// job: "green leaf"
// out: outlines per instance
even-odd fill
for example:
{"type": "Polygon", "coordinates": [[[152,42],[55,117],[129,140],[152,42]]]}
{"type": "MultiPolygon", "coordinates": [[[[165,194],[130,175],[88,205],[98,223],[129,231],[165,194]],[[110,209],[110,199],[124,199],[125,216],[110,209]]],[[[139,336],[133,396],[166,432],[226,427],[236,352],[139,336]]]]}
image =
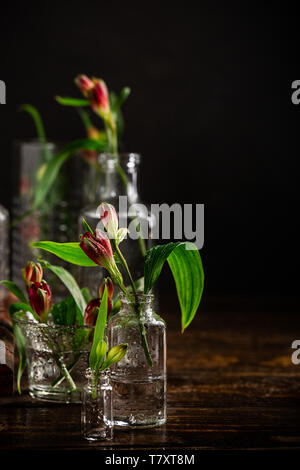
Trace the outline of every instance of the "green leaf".
{"type": "Polygon", "coordinates": [[[107,343],[103,340],[99,342],[96,349],[96,360],[95,369],[93,369],[97,372],[102,364],[106,354],[107,350],[107,343]]]}
{"type": "Polygon", "coordinates": [[[55,274],[67,288],[72,296],[79,310],[78,313],[78,324],[81,325],[84,323],[83,317],[85,309],[87,304],[77,283],[75,279],[67,270],[60,266],[55,266],[51,264],[44,260],[40,260],[41,264],[55,274]]]}
{"type": "Polygon", "coordinates": [[[103,295],[98,314],[95,328],[93,342],[89,358],[89,362],[91,369],[97,372],[96,365],[97,367],[97,350],[98,344],[102,342],[104,337],[104,333],[106,325],[107,319],[107,310],[108,300],[107,291],[107,287],[105,286],[103,295]]]}
{"type": "Polygon", "coordinates": [[[127,352],[128,344],[120,344],[115,346],[110,349],[107,355],[107,357],[101,368],[102,371],[106,369],[115,363],[120,362],[118,361],[122,360],[126,353],[127,352]]]}
{"type": "Polygon", "coordinates": [[[83,222],[83,226],[85,230],[85,231],[91,233],[93,236],[94,234],[94,232],[84,218],[83,217],[82,224],[83,222]]]}
{"type": "Polygon", "coordinates": [[[24,303],[28,304],[28,300],[27,299],[21,290],[16,284],[11,281],[5,280],[1,281],[0,282],[0,283],[4,284],[9,290],[12,293],[24,303]]]}
{"type": "Polygon", "coordinates": [[[86,304],[90,303],[89,302],[92,298],[90,291],[88,287],[85,287],[81,289],[82,294],[85,300],[86,304]]]}
{"type": "Polygon", "coordinates": [[[181,310],[181,318],[182,332],[191,323],[197,311],[201,300],[204,284],[204,273],[201,258],[198,249],[193,243],[183,242],[177,242],[153,247],[146,253],[144,273],[145,281],[144,293],[149,293],[160,274],[165,261],[167,260],[171,269],[175,282],[181,310]]]}
{"type": "MultiPolygon", "coordinates": [[[[17,324],[14,320],[14,317],[22,318],[26,313],[26,311],[20,310],[16,310],[10,305],[10,314],[12,322],[12,327],[16,345],[17,347],[19,358],[19,362],[17,374],[17,388],[20,395],[21,393],[21,378],[25,369],[27,365],[26,341],[20,327],[17,324]]],[[[15,303],[11,305],[16,305],[15,303]]],[[[27,310],[27,305],[26,308],[27,310]]]]}
{"type": "Polygon", "coordinates": [[[69,97],[67,97],[55,96],[55,100],[60,104],[66,106],[81,107],[90,106],[90,102],[86,99],[80,99],[69,97]]]}
{"type": "Polygon", "coordinates": [[[73,297],[70,296],[65,299],[59,302],[52,306],[51,310],[51,314],[54,322],[57,325],[70,326],[75,324],[77,315],[76,308],[76,304],[73,297]]]}
{"type": "Polygon", "coordinates": [[[37,109],[33,106],[28,104],[23,104],[25,105],[21,105],[19,109],[20,111],[24,111],[30,114],[35,124],[36,129],[38,137],[41,143],[46,143],[46,136],[42,120],[40,114],[37,109]]]}
{"type": "Polygon", "coordinates": [[[55,242],[47,241],[42,241],[38,242],[35,242],[29,245],[47,251],[68,262],[76,265],[88,267],[94,267],[98,265],[91,260],[84,252],[80,247],[78,242],[59,243],[55,242]]]}
{"type": "Polygon", "coordinates": [[[114,112],[116,112],[123,104],[127,99],[131,92],[131,89],[128,87],[124,87],[121,91],[119,96],[118,97],[114,94],[112,94],[111,99],[112,105],[111,110],[114,112]]]}
{"type": "Polygon", "coordinates": [[[46,168],[41,178],[38,182],[35,193],[35,196],[33,204],[33,208],[36,209],[43,203],[63,164],[68,158],[74,156],[77,151],[83,149],[89,149],[98,151],[102,151],[106,148],[106,144],[92,139],[81,139],[76,141],[75,141],[68,144],[55,155],[51,158],[50,162],[47,163],[46,168]]]}

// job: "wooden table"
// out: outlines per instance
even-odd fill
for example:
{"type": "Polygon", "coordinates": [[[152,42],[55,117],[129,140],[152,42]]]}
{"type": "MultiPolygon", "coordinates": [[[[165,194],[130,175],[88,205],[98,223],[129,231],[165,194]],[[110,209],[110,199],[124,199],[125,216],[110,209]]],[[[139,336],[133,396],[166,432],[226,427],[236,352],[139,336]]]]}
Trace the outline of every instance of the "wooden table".
{"type": "Polygon", "coordinates": [[[164,303],[162,310],[168,311],[169,328],[168,333],[168,423],[160,428],[127,432],[115,430],[115,437],[112,443],[90,443],[82,439],[80,432],[80,406],[47,404],[33,400],[27,395],[0,398],[0,450],[82,450],[97,449],[121,451],[126,449],[169,452],[174,449],[179,452],[206,450],[300,450],[300,367],[291,363],[291,343],[296,339],[300,339],[300,316],[294,307],[295,302],[289,302],[284,299],[273,300],[242,298],[228,299],[206,300],[197,318],[183,336],[179,332],[178,306],[164,303]]]}

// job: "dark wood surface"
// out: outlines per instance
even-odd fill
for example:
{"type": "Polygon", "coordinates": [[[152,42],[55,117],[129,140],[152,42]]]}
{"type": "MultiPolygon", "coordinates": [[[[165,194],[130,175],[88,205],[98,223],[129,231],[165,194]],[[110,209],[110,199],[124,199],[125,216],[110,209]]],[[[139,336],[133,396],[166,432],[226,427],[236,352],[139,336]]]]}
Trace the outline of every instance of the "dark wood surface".
{"type": "Polygon", "coordinates": [[[37,450],[140,449],[215,450],[241,450],[296,450],[300,450],[300,367],[291,363],[291,341],[300,338],[300,316],[292,302],[242,298],[238,299],[224,299],[204,303],[200,314],[183,336],[179,332],[178,306],[168,304],[169,313],[166,317],[169,322],[168,337],[168,422],[164,427],[135,431],[116,431],[112,443],[90,443],[82,439],[80,432],[80,405],[58,405],[43,403],[33,400],[26,394],[21,397],[1,397],[0,402],[0,448],[4,450],[19,450],[24,449],[37,450]]]}

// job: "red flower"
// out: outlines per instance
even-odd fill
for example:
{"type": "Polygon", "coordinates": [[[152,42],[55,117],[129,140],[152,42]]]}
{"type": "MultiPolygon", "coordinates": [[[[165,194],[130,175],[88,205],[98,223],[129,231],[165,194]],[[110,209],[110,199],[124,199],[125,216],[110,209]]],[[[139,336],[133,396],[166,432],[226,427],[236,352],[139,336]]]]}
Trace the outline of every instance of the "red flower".
{"type": "Polygon", "coordinates": [[[40,281],[42,282],[34,282],[30,285],[29,292],[29,301],[32,308],[37,315],[38,315],[42,322],[45,322],[51,307],[52,295],[50,287],[45,280],[40,281]]]}
{"type": "Polygon", "coordinates": [[[43,277],[43,270],[40,264],[38,263],[35,264],[33,261],[27,263],[26,267],[22,269],[23,277],[24,281],[27,286],[30,286],[31,283],[41,282],[43,277]]]}
{"type": "Polygon", "coordinates": [[[95,326],[98,313],[98,312],[101,302],[100,298],[95,298],[90,301],[87,305],[84,314],[84,324],[88,326],[95,326]]]}
{"type": "Polygon", "coordinates": [[[93,110],[98,114],[104,118],[109,118],[110,114],[109,96],[107,88],[105,82],[101,79],[93,78],[92,80],[85,75],[79,75],[75,80],[76,84],[84,96],[88,99],[93,110]]]}
{"type": "Polygon", "coordinates": [[[81,236],[80,246],[87,256],[91,259],[97,264],[104,267],[110,271],[111,268],[114,267],[115,263],[111,246],[110,241],[106,235],[97,229],[94,236],[89,232],[87,232],[81,236]]]}
{"type": "MultiPolygon", "coordinates": [[[[87,306],[84,313],[84,324],[87,326],[94,326],[96,323],[98,313],[101,303],[102,300],[99,298],[95,298],[90,301],[87,306]]],[[[112,309],[112,303],[110,298],[108,298],[107,315],[108,318],[110,314],[112,309]]]]}
{"type": "Polygon", "coordinates": [[[75,80],[75,82],[78,87],[84,96],[90,98],[92,89],[93,89],[95,85],[94,85],[93,81],[89,79],[86,75],[79,75],[75,80]]]}
{"type": "Polygon", "coordinates": [[[109,100],[108,91],[105,83],[103,80],[94,78],[93,80],[94,86],[92,90],[91,106],[95,112],[104,113],[110,112],[109,111],[109,100]]]}

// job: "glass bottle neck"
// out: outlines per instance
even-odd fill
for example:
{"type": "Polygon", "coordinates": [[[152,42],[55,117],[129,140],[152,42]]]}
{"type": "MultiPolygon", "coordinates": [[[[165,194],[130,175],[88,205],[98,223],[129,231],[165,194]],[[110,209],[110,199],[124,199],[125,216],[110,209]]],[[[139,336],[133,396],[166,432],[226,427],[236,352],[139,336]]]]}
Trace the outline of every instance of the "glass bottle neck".
{"type": "Polygon", "coordinates": [[[96,194],[97,200],[105,201],[109,202],[114,201],[121,195],[127,195],[129,203],[134,203],[139,201],[137,182],[138,175],[137,170],[139,162],[139,156],[136,154],[128,154],[119,156],[110,154],[101,154],[99,157],[100,170],[99,185],[98,183],[96,194]]]}
{"type": "Polygon", "coordinates": [[[97,388],[102,386],[104,385],[108,385],[109,383],[109,379],[106,371],[100,372],[98,378],[97,383],[95,383],[95,379],[92,371],[89,367],[86,372],[87,386],[89,388],[93,388],[96,384],[97,388]]]}
{"type": "Polygon", "coordinates": [[[127,315],[132,315],[136,316],[137,312],[137,309],[139,309],[139,315],[142,315],[146,319],[152,318],[153,314],[153,300],[154,296],[151,294],[138,294],[138,301],[137,305],[133,295],[129,300],[124,294],[120,294],[121,308],[119,313],[127,315]]]}

